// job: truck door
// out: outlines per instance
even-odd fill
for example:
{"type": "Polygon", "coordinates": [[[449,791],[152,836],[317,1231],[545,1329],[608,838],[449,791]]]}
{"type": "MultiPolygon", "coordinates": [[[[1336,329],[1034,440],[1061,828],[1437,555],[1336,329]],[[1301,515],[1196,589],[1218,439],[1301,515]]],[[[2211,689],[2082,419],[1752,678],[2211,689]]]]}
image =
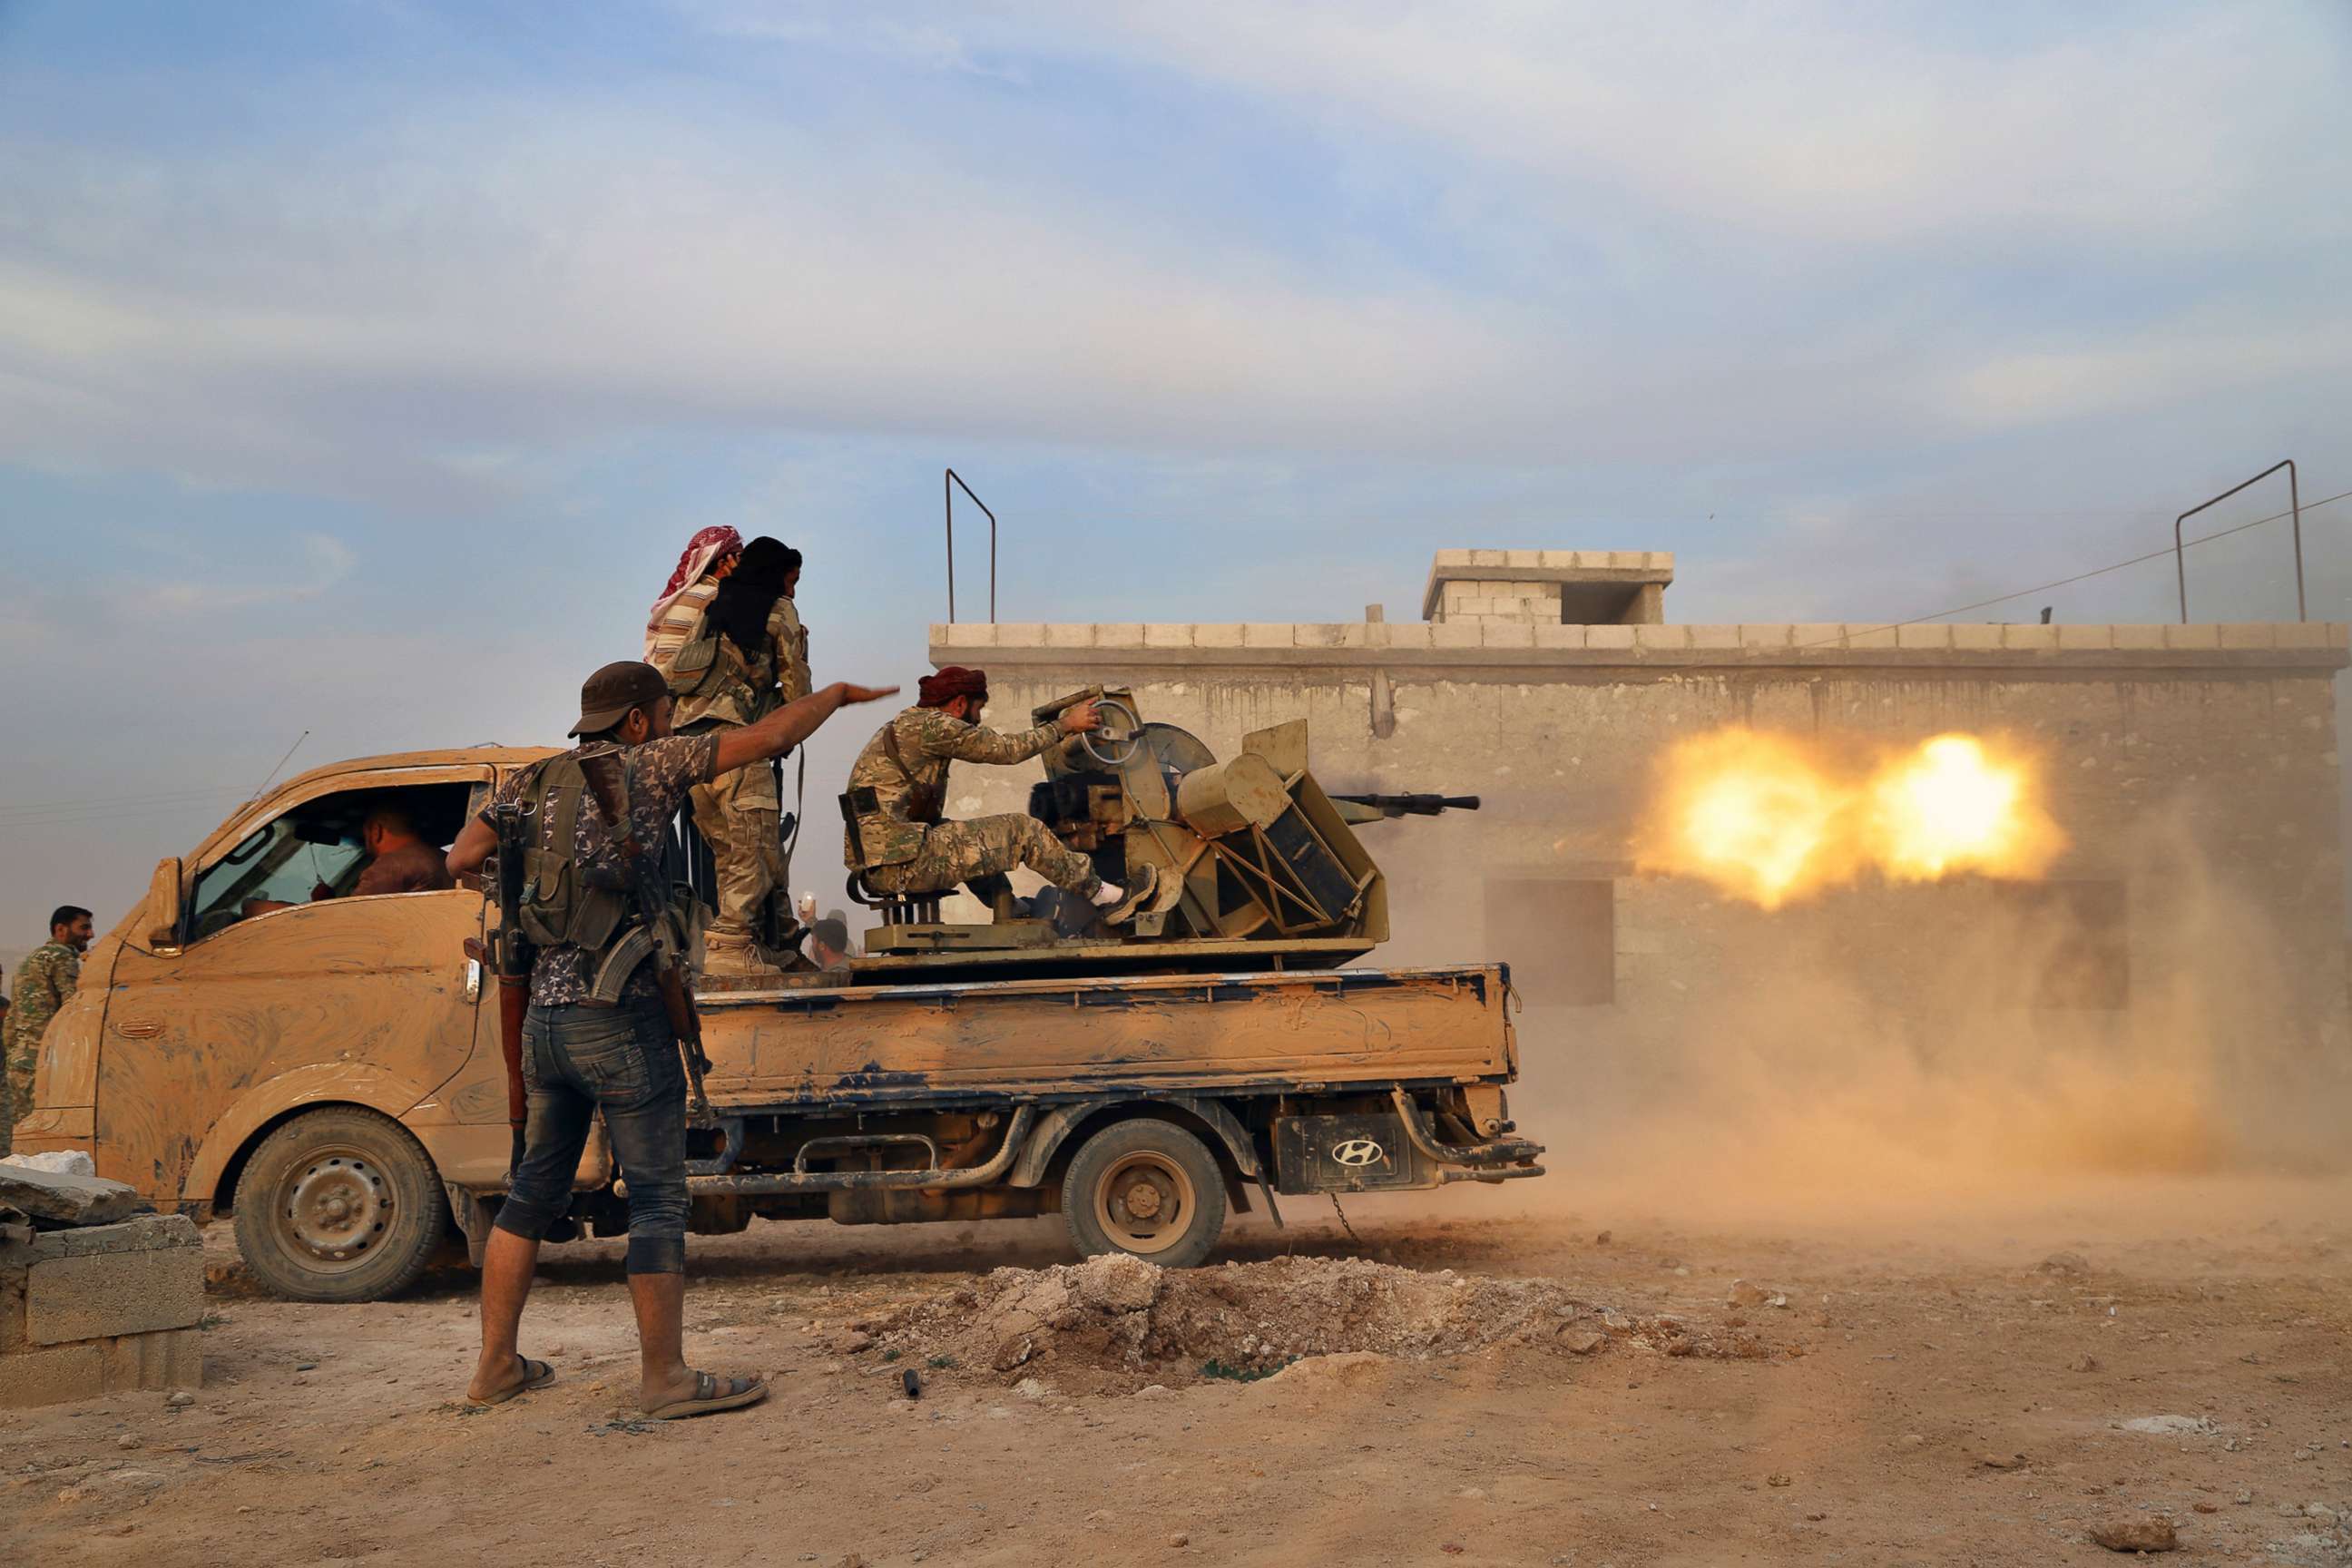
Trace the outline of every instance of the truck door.
{"type": "Polygon", "coordinates": [[[406,817],[427,844],[446,847],[491,773],[486,765],[392,769],[311,780],[268,804],[235,838],[219,841],[188,867],[178,947],[127,945],[117,964],[96,1093],[97,1143],[104,1168],[158,1202],[212,1196],[182,1191],[192,1164],[224,1116],[239,1125],[306,1103],[348,1099],[404,1110],[455,1075],[473,1050],[479,984],[463,946],[482,929],[482,897],[465,889],[352,896],[365,862],[360,826],[371,812],[389,806],[406,817]]]}

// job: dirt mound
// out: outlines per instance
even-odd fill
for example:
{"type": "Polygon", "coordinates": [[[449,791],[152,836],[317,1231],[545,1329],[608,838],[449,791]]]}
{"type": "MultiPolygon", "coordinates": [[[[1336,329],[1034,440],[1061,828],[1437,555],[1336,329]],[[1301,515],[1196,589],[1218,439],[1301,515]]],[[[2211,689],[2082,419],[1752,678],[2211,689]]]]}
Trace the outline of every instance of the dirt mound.
{"type": "Polygon", "coordinates": [[[1222,1376],[1251,1381],[1304,1358],[1362,1353],[1409,1358],[1465,1355],[1507,1344],[1588,1355],[1615,1342],[1675,1355],[1759,1359],[1772,1353],[1756,1336],[1673,1317],[1632,1318],[1576,1298],[1559,1282],[1430,1273],[1355,1259],[1293,1258],[1198,1270],[1166,1271],[1135,1258],[1115,1255],[1040,1270],[998,1268],[975,1284],[903,1309],[874,1325],[878,1346],[933,1367],[991,1372],[1011,1382],[1051,1369],[1065,1375],[1095,1372],[1137,1384],[1222,1376]]]}

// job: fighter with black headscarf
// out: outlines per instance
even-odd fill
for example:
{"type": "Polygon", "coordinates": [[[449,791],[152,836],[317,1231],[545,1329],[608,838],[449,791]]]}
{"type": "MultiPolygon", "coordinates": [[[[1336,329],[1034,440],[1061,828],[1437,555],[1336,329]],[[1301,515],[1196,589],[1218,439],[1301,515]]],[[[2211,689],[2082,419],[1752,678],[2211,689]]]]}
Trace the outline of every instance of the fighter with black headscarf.
{"type": "MultiPolygon", "coordinates": [[[[674,638],[656,638],[647,658],[664,675],[677,701],[676,732],[690,735],[750,724],[810,691],[805,637],[793,598],[802,567],[801,552],[772,538],[760,537],[748,543],[693,622],[674,638]]],[[[695,787],[690,798],[696,826],[712,849],[717,869],[717,915],[705,935],[706,973],[725,974],[754,972],[772,963],[758,940],[764,927],[790,923],[765,920],[772,897],[781,903],[790,868],[781,837],[781,799],[773,770],[750,767],[695,787]]]]}

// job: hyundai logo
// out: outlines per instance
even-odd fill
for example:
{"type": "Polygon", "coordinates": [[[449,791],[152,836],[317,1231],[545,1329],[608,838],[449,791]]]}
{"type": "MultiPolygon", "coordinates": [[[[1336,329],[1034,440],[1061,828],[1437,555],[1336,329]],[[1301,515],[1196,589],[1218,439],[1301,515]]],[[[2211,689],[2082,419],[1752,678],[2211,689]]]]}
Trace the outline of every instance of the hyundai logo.
{"type": "Polygon", "coordinates": [[[1374,1141],[1359,1138],[1344,1142],[1331,1148],[1330,1156],[1336,1163],[1351,1167],[1362,1167],[1382,1163],[1386,1157],[1384,1149],[1374,1141]]]}

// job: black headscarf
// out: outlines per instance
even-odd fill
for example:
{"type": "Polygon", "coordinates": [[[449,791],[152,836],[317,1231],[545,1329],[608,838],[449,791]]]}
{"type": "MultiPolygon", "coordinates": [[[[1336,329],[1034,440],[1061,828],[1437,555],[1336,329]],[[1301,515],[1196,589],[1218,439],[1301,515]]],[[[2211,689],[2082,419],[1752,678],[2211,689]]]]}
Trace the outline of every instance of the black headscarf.
{"type": "Polygon", "coordinates": [[[721,583],[707,614],[714,629],[733,642],[747,658],[756,658],[761,652],[768,619],[791,574],[803,565],[801,552],[764,535],[746,544],[738,565],[721,583]]]}

